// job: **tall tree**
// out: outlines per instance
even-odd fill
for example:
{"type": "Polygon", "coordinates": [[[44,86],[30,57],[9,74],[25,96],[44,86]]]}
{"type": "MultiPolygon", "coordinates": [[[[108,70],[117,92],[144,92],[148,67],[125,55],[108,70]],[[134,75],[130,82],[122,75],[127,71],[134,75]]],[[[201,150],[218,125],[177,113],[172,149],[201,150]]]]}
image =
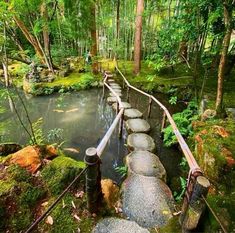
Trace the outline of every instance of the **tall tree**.
{"type": "Polygon", "coordinates": [[[141,56],[142,38],[142,16],[144,9],[144,0],[137,0],[136,18],[136,25],[134,49],[134,72],[136,75],[140,72],[141,66],[141,56]]]}
{"type": "Polygon", "coordinates": [[[234,1],[224,0],[223,3],[224,16],[225,32],[221,54],[220,62],[218,72],[218,83],[217,90],[216,105],[216,109],[217,113],[221,112],[222,108],[223,98],[223,85],[225,74],[225,69],[227,60],[228,50],[230,43],[231,36],[232,30],[232,16],[233,8],[235,4],[234,1]]]}

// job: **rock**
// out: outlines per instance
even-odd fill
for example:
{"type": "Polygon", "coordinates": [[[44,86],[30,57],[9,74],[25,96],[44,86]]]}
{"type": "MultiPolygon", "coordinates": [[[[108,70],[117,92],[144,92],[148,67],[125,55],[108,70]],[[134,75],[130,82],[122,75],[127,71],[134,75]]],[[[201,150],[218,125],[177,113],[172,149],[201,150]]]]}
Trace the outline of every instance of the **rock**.
{"type": "Polygon", "coordinates": [[[127,120],[125,124],[126,124],[127,131],[130,133],[148,133],[150,131],[150,127],[149,123],[145,120],[141,119],[131,119],[127,120]]]}
{"type": "Polygon", "coordinates": [[[124,115],[124,119],[126,120],[128,119],[141,118],[143,117],[143,115],[139,110],[131,108],[132,109],[129,109],[125,110],[124,115]]]}
{"type": "Polygon", "coordinates": [[[111,88],[120,88],[122,87],[118,84],[115,83],[111,83],[109,84],[111,88]]]}
{"type": "Polygon", "coordinates": [[[156,177],[166,182],[166,173],[165,169],[159,159],[156,155],[147,151],[135,151],[131,153],[126,157],[127,166],[128,164],[128,171],[131,175],[132,173],[145,176],[156,177]]]}
{"type": "Polygon", "coordinates": [[[114,207],[118,200],[119,196],[119,189],[117,185],[110,179],[102,179],[101,182],[101,186],[104,199],[107,204],[109,208],[114,208],[114,207]]]}
{"type": "Polygon", "coordinates": [[[117,102],[117,98],[115,97],[108,97],[107,100],[108,104],[110,104],[110,105],[116,102],[117,102]]]}
{"type": "MultiPolygon", "coordinates": [[[[129,103],[125,102],[121,102],[124,108],[124,109],[128,109],[132,107],[131,106],[129,103]]],[[[117,103],[114,103],[112,106],[115,111],[116,111],[117,105],[117,103]]]]}
{"type": "Polygon", "coordinates": [[[225,109],[227,116],[228,114],[228,117],[234,120],[235,120],[235,108],[227,108],[225,109]]]}
{"type": "Polygon", "coordinates": [[[155,149],[155,144],[153,138],[146,134],[142,133],[133,133],[128,136],[127,141],[128,148],[132,151],[134,150],[139,151],[137,150],[144,151],[148,151],[153,152],[155,149]]]}
{"type": "Polygon", "coordinates": [[[206,120],[215,118],[216,114],[216,111],[211,109],[207,109],[201,116],[201,120],[203,121],[207,121],[206,120]]]}
{"type": "Polygon", "coordinates": [[[11,164],[17,164],[21,167],[24,168],[31,173],[35,173],[41,166],[41,155],[40,148],[36,146],[28,146],[24,148],[13,154],[12,155],[9,162],[11,164]]]}
{"type": "Polygon", "coordinates": [[[136,223],[135,222],[117,218],[106,218],[98,222],[98,223],[93,230],[92,233],[149,233],[149,231],[148,230],[141,227],[136,223]]]}
{"type": "Polygon", "coordinates": [[[115,97],[116,95],[120,97],[122,96],[121,92],[115,92],[115,94],[111,92],[110,92],[110,94],[109,94],[111,97],[115,97]],[[115,95],[115,94],[117,94],[115,95]]]}
{"type": "Polygon", "coordinates": [[[123,188],[123,200],[122,198],[123,206],[123,211],[126,216],[131,220],[137,222],[140,226],[148,228],[157,227],[161,227],[165,225],[172,218],[173,206],[173,198],[170,190],[166,184],[158,178],[132,174],[124,181],[123,188]]]}
{"type": "Polygon", "coordinates": [[[5,156],[9,154],[14,153],[20,150],[21,148],[22,150],[22,146],[18,144],[12,143],[2,143],[4,144],[0,144],[0,156],[5,156]]]}
{"type": "Polygon", "coordinates": [[[108,79],[108,83],[114,83],[116,81],[113,79],[108,79]]]}

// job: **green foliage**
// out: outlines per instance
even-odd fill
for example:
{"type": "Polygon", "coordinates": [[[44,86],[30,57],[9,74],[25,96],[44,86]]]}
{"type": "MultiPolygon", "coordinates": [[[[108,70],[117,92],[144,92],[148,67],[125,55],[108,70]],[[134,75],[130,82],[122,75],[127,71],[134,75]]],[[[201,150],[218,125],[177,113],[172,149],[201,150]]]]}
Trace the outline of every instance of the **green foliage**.
{"type": "Polygon", "coordinates": [[[126,166],[117,166],[119,167],[115,167],[115,171],[120,175],[121,175],[121,179],[122,178],[126,176],[128,171],[128,167],[126,166]]]}
{"type": "Polygon", "coordinates": [[[175,192],[174,193],[174,197],[176,201],[181,201],[185,193],[187,186],[187,182],[185,178],[181,177],[180,178],[181,191],[179,193],[175,192]]]}
{"type": "MultiPolygon", "coordinates": [[[[42,116],[41,118],[40,118],[36,121],[33,123],[32,122],[32,127],[36,141],[37,145],[42,145],[43,143],[44,145],[45,139],[42,128],[43,120],[42,116]]],[[[33,140],[31,138],[30,143],[31,144],[33,144],[33,140]]]]}
{"type": "Polygon", "coordinates": [[[172,105],[176,105],[177,103],[177,96],[171,96],[169,100],[169,103],[172,105]]]}
{"type": "MultiPolygon", "coordinates": [[[[181,112],[174,114],[173,113],[173,118],[182,136],[187,137],[191,135],[193,133],[192,128],[192,122],[198,118],[197,111],[197,106],[196,102],[192,101],[190,101],[186,109],[181,112]]],[[[178,143],[177,139],[175,135],[171,126],[170,124],[169,126],[164,129],[163,128],[164,138],[164,142],[165,146],[169,147],[173,145],[178,143]]]]}
{"type": "Polygon", "coordinates": [[[63,138],[63,129],[59,128],[56,128],[49,130],[47,134],[47,141],[49,142],[53,142],[51,143],[61,141],[63,138]]]}

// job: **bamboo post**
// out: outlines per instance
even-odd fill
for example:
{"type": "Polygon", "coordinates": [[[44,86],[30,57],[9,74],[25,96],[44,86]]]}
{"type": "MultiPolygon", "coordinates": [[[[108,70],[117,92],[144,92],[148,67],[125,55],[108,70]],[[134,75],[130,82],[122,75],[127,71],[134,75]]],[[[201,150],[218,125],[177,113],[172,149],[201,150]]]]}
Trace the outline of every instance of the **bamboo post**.
{"type": "Polygon", "coordinates": [[[116,103],[117,106],[116,111],[116,115],[118,115],[119,111],[119,104],[118,99],[116,103]]]}
{"type": "Polygon", "coordinates": [[[207,194],[210,186],[210,182],[209,181],[206,177],[202,176],[198,176],[195,183],[187,208],[184,208],[183,212],[182,213],[182,218],[181,220],[182,228],[187,231],[195,229],[197,226],[201,216],[204,210],[206,205],[203,199],[204,196],[205,198],[207,194]]]}
{"type": "Polygon", "coordinates": [[[166,119],[166,114],[164,110],[163,115],[161,127],[161,133],[162,131],[165,127],[166,119]]]}
{"type": "Polygon", "coordinates": [[[120,120],[119,129],[119,137],[121,140],[122,137],[123,129],[124,115],[124,110],[123,112],[120,120]]]}
{"type": "Polygon", "coordinates": [[[130,89],[128,85],[127,90],[127,102],[129,102],[129,93],[130,89]]]}
{"type": "Polygon", "coordinates": [[[152,99],[150,96],[149,99],[148,112],[147,117],[150,118],[151,112],[152,103],[152,99]]]}
{"type": "Polygon", "coordinates": [[[84,159],[85,162],[88,167],[87,169],[86,176],[86,185],[87,203],[87,207],[90,213],[94,213],[97,212],[98,208],[99,201],[100,201],[102,196],[101,187],[101,179],[100,164],[100,160],[97,154],[97,152],[96,148],[92,147],[86,150],[86,155],[84,159]]]}

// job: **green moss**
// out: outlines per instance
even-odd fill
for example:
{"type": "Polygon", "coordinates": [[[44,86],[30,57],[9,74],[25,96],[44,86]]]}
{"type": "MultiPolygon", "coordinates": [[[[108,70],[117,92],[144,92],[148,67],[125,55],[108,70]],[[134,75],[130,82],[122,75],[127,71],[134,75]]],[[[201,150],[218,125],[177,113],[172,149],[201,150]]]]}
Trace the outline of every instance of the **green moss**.
{"type": "Polygon", "coordinates": [[[76,161],[68,157],[60,156],[56,158],[51,162],[51,163],[42,170],[42,176],[43,180],[51,193],[54,194],[60,194],[63,190],[75,177],[85,166],[86,165],[82,162],[76,161]]]}
{"type": "Polygon", "coordinates": [[[23,168],[17,165],[12,164],[14,165],[9,166],[7,172],[8,170],[9,178],[10,178],[16,181],[17,182],[30,182],[31,180],[31,176],[28,171],[23,168]]]}
{"type": "Polygon", "coordinates": [[[181,233],[182,231],[181,227],[179,223],[179,221],[177,217],[174,217],[170,219],[166,226],[162,227],[157,231],[160,233],[181,233]]]}
{"type": "Polygon", "coordinates": [[[2,197],[9,194],[16,185],[17,183],[13,180],[7,179],[9,180],[0,180],[0,197],[2,197]]]}

